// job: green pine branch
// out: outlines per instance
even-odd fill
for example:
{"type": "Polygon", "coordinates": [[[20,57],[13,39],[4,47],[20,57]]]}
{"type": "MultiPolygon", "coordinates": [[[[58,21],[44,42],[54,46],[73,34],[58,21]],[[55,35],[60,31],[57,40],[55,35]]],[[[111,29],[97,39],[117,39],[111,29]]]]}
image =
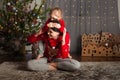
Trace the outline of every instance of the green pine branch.
{"type": "MultiPolygon", "coordinates": [[[[3,10],[0,10],[0,25],[4,28],[2,29],[6,32],[5,33],[9,35],[9,40],[10,39],[11,39],[16,36],[19,37],[17,36],[22,37],[20,36],[26,37],[26,36],[31,34],[35,32],[37,32],[41,25],[43,25],[45,20],[46,20],[46,14],[49,10],[50,9],[45,9],[44,10],[43,5],[45,5],[45,1],[47,0],[42,0],[41,3],[41,4],[38,8],[37,10],[37,5],[34,6],[33,10],[26,12],[26,10],[23,10],[26,8],[26,4],[27,5],[33,1],[34,0],[4,0],[3,4],[4,4],[3,10]],[[33,26],[31,25],[33,25],[33,21],[38,19],[39,19],[40,19],[41,22],[36,22],[38,23],[33,26]]],[[[8,39],[8,36],[6,36],[7,37],[8,39]]]]}

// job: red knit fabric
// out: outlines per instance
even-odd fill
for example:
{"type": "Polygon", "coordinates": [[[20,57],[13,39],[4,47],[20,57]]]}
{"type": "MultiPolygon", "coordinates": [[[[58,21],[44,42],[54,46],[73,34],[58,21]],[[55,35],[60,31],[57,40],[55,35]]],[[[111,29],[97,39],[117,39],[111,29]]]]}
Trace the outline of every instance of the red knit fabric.
{"type": "Polygon", "coordinates": [[[44,34],[40,35],[37,37],[34,36],[34,34],[29,37],[28,36],[28,41],[32,43],[38,41],[42,40],[43,42],[44,40],[45,47],[44,56],[48,58],[49,58],[49,53],[48,55],[49,51],[48,49],[49,45],[51,47],[59,46],[57,48],[58,50],[57,55],[53,58],[67,58],[70,50],[69,51],[70,46],[69,45],[70,41],[70,37],[69,33],[66,33],[65,42],[64,46],[63,44],[62,46],[62,36],[61,36],[57,39],[53,39],[48,37],[48,35],[44,34]]]}

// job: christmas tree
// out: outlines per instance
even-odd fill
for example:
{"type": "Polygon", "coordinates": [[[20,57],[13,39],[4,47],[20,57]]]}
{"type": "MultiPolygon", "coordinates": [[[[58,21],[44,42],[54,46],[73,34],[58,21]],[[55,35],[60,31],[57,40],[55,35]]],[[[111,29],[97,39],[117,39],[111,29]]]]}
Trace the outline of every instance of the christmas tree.
{"type": "Polygon", "coordinates": [[[37,5],[36,0],[4,0],[3,3],[3,7],[1,11],[0,9],[0,35],[2,35],[6,41],[5,43],[9,44],[8,42],[12,41],[13,40],[17,39],[21,41],[22,41],[22,45],[25,41],[25,38],[29,35],[38,31],[39,29],[44,23],[46,19],[46,14],[49,10],[50,9],[45,9],[45,2],[46,2],[45,0],[41,0],[41,4],[39,5],[37,5]],[[31,7],[31,4],[34,4],[34,6],[32,5],[31,7]]]}

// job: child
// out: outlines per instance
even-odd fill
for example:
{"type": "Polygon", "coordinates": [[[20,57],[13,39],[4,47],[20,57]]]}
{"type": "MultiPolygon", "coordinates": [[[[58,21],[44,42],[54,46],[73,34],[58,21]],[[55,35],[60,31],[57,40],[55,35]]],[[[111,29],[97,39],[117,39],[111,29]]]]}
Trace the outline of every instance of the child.
{"type": "Polygon", "coordinates": [[[34,35],[28,38],[29,43],[30,42],[33,42],[41,40],[44,41],[45,46],[44,57],[45,58],[41,58],[38,60],[32,60],[28,61],[28,69],[37,71],[52,70],[60,69],[61,70],[74,71],[78,69],[79,69],[80,65],[81,64],[77,61],[73,59],[68,58],[69,56],[69,49],[70,37],[68,31],[67,33],[65,29],[63,32],[63,34],[58,28],[54,27],[50,27],[50,29],[49,27],[47,33],[39,35],[39,37],[35,38],[31,38],[35,36],[36,35],[34,35]]]}
{"type": "Polygon", "coordinates": [[[35,36],[37,36],[41,34],[46,32],[47,31],[49,27],[53,27],[54,26],[59,29],[60,29],[61,32],[63,32],[65,25],[65,23],[62,17],[63,17],[62,14],[62,10],[58,7],[56,7],[52,9],[51,10],[49,14],[50,18],[46,21],[45,26],[44,26],[41,28],[40,29],[38,33],[37,32],[35,36]],[[61,24],[51,23],[52,19],[53,20],[58,20],[60,23],[61,24]],[[60,25],[61,25],[61,26],[60,27],[60,25]]]}
{"type": "MultiPolygon", "coordinates": [[[[38,35],[43,34],[47,32],[48,30],[48,28],[53,27],[54,27],[54,26],[60,30],[60,32],[63,32],[64,28],[65,30],[65,25],[64,21],[62,17],[63,17],[62,12],[62,10],[58,7],[54,7],[56,8],[51,9],[50,14],[49,12],[50,18],[46,21],[45,26],[44,26],[41,28],[40,28],[39,32],[35,34],[35,37],[40,36],[38,35]],[[54,23],[50,21],[54,21],[52,20],[56,21],[55,20],[60,22],[60,24],[54,23]]],[[[33,44],[33,54],[37,54],[34,52],[36,52],[36,48],[34,48],[35,46],[39,44],[39,47],[42,47],[37,49],[39,49],[39,54],[40,52],[44,52],[43,49],[44,49],[43,46],[42,42],[37,43],[39,42],[37,42],[33,44]]],[[[37,60],[38,59],[43,56],[42,55],[42,54],[41,54],[37,56],[37,60]]],[[[69,54],[69,58],[73,58],[70,56],[69,54]]]]}

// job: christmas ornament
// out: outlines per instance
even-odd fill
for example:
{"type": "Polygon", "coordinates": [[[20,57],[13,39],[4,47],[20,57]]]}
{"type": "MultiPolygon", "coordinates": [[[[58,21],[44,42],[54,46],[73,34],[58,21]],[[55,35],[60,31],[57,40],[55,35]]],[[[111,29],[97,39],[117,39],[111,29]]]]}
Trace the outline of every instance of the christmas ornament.
{"type": "Polygon", "coordinates": [[[8,2],[7,5],[10,6],[11,4],[12,3],[8,2]]]}
{"type": "Polygon", "coordinates": [[[21,42],[23,46],[24,45],[26,44],[25,42],[25,38],[30,35],[38,31],[39,27],[43,24],[46,19],[44,18],[46,18],[46,14],[49,10],[50,9],[45,9],[41,6],[45,5],[45,0],[42,0],[40,5],[37,5],[36,0],[3,0],[3,8],[4,9],[0,10],[0,30],[4,32],[5,36],[4,35],[6,42],[7,43],[3,45],[10,44],[7,42],[9,42],[14,39],[20,39],[21,37],[20,44],[21,42]],[[32,7],[31,4],[34,3],[34,4],[32,7]],[[41,16],[43,17],[40,17],[41,16]]]}

